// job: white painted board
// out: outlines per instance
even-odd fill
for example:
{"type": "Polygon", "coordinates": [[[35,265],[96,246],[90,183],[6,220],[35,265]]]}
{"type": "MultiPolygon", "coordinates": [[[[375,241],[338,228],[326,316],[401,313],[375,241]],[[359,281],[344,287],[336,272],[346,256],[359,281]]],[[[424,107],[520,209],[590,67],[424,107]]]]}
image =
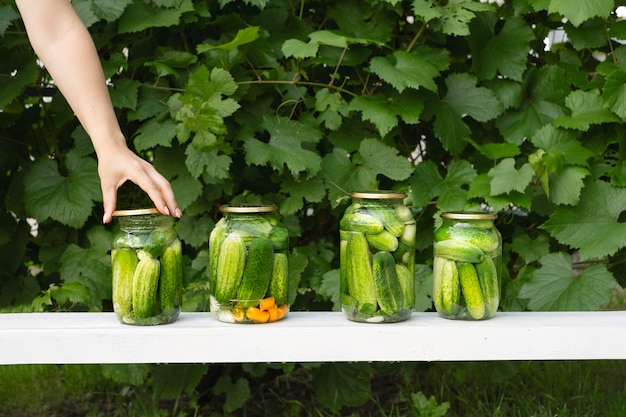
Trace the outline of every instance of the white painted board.
{"type": "Polygon", "coordinates": [[[539,312],[497,313],[493,319],[476,322],[443,319],[434,313],[414,313],[406,322],[375,324],[350,322],[341,312],[292,312],[282,321],[265,324],[232,324],[217,322],[210,313],[182,313],[177,322],[159,326],[135,326],[120,324],[113,313],[37,313],[0,315],[0,364],[155,363],[327,362],[340,361],[453,361],[626,359],[626,311],[609,312],[539,312]]]}

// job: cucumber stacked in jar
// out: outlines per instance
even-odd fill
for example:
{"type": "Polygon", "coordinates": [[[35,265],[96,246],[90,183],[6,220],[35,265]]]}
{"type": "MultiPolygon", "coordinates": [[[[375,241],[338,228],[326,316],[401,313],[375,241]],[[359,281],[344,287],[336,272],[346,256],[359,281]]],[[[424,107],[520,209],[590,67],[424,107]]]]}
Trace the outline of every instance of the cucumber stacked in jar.
{"type": "Polygon", "coordinates": [[[276,321],[285,317],[289,310],[288,283],[288,230],[280,225],[274,206],[262,205],[260,206],[224,206],[220,208],[224,215],[216,224],[209,238],[209,283],[211,298],[211,310],[219,321],[232,323],[262,323],[276,321]]]}
{"type": "Polygon", "coordinates": [[[340,222],[340,292],[343,311],[350,320],[364,322],[393,322],[405,320],[410,317],[414,304],[414,264],[416,225],[411,210],[402,203],[406,194],[390,191],[352,192],[352,203],[346,210],[340,222]]]}
{"type": "Polygon", "coordinates": [[[501,235],[494,225],[495,215],[484,213],[458,212],[456,213],[442,213],[442,225],[435,231],[433,275],[433,295],[435,307],[440,316],[452,319],[481,320],[493,317],[499,307],[500,295],[501,235]]]}
{"type": "Polygon", "coordinates": [[[180,314],[182,291],[182,246],[175,229],[172,217],[160,215],[156,209],[116,211],[114,214],[119,220],[120,231],[115,236],[111,253],[113,279],[112,283],[114,312],[122,323],[141,325],[156,325],[174,322],[180,314]]]}

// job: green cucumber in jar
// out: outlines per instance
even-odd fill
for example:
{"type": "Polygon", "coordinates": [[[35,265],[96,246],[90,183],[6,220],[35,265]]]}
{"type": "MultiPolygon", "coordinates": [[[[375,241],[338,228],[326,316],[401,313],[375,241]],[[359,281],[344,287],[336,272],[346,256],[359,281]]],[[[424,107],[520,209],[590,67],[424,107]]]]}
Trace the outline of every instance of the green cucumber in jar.
{"type": "Polygon", "coordinates": [[[159,295],[162,313],[167,313],[173,310],[180,308],[180,303],[182,291],[182,246],[180,240],[176,239],[167,247],[160,258],[161,266],[159,288],[159,295]]]}
{"type": "Polygon", "coordinates": [[[272,277],[272,271],[274,259],[274,252],[272,244],[270,240],[265,238],[255,238],[251,243],[249,247],[241,284],[237,293],[237,298],[238,302],[242,307],[246,308],[258,305],[261,299],[265,296],[272,277]]]}
{"type": "Polygon", "coordinates": [[[481,228],[469,226],[462,226],[446,225],[437,229],[435,233],[435,241],[452,240],[462,241],[470,243],[476,246],[486,253],[492,252],[498,248],[500,244],[500,240],[498,236],[493,230],[492,228],[481,228]]]}
{"type": "Polygon", "coordinates": [[[459,263],[457,267],[462,296],[465,302],[465,305],[471,318],[478,320],[483,318],[486,312],[484,299],[477,272],[475,266],[469,263],[459,263]]]}
{"type": "Polygon", "coordinates": [[[377,302],[383,312],[388,315],[393,315],[400,311],[405,304],[404,299],[404,295],[397,274],[395,261],[391,253],[383,251],[379,251],[373,255],[373,276],[375,287],[377,302]]]}
{"type": "Polygon", "coordinates": [[[384,228],[383,222],[378,218],[363,211],[356,211],[344,215],[340,221],[340,229],[345,231],[358,232],[369,234],[376,234],[381,232],[384,228]]]}
{"type": "Polygon", "coordinates": [[[356,302],[360,308],[368,304],[374,309],[376,304],[376,291],[372,269],[371,256],[366,238],[364,234],[359,232],[351,232],[348,238],[346,248],[346,272],[348,284],[348,293],[356,302]]]}

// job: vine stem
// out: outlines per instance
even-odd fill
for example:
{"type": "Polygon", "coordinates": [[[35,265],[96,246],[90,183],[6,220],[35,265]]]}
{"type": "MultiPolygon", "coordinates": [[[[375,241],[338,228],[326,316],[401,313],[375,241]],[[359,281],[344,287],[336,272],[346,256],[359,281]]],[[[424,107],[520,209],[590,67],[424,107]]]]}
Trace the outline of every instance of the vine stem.
{"type": "Polygon", "coordinates": [[[310,86],[332,88],[340,92],[356,97],[358,95],[350,91],[334,85],[326,83],[299,81],[277,80],[250,80],[248,81],[239,81],[235,83],[239,85],[260,84],[285,84],[297,86],[302,85],[306,86],[310,86]]]}
{"type": "Polygon", "coordinates": [[[418,31],[413,38],[407,48],[407,52],[410,52],[413,48],[419,39],[421,37],[427,26],[427,22],[424,22],[420,29],[418,31]]]}

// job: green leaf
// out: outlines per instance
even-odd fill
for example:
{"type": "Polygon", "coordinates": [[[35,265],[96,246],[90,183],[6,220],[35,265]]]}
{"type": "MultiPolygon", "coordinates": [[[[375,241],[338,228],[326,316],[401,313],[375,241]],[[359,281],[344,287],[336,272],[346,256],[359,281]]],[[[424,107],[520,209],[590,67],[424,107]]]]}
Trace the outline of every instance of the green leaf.
{"type": "Polygon", "coordinates": [[[300,122],[283,118],[265,117],[261,125],[269,132],[270,138],[267,143],[255,138],[249,138],[245,140],[246,160],[248,164],[257,165],[265,165],[270,164],[275,170],[282,172],[285,166],[294,175],[305,172],[311,177],[319,172],[321,160],[319,154],[308,149],[303,145],[307,143],[316,143],[321,139],[322,135],[320,131],[300,122]]]}
{"type": "Polygon", "coordinates": [[[148,378],[153,366],[152,364],[100,364],[99,367],[104,377],[112,380],[120,384],[136,386],[142,386],[148,378]]]}
{"type": "Polygon", "coordinates": [[[3,37],[7,29],[11,26],[13,21],[19,19],[20,15],[16,11],[14,7],[10,5],[0,6],[0,37],[3,37]]]}
{"type": "Polygon", "coordinates": [[[434,79],[439,75],[439,71],[435,66],[419,57],[403,51],[395,51],[393,54],[386,57],[373,57],[370,64],[370,70],[384,80],[392,85],[400,93],[406,88],[418,89],[423,87],[432,91],[438,91],[434,79]]]}
{"type": "Polygon", "coordinates": [[[493,160],[514,157],[520,154],[521,150],[517,145],[510,143],[489,143],[479,144],[471,139],[467,138],[466,141],[470,143],[478,152],[487,158],[493,160]]]}
{"type": "Polygon", "coordinates": [[[463,150],[472,131],[463,120],[464,116],[469,116],[480,122],[485,122],[499,116],[503,112],[503,107],[493,92],[485,87],[477,87],[477,80],[469,74],[451,74],[446,80],[447,92],[443,99],[439,102],[432,103],[432,109],[436,118],[434,126],[435,133],[440,137],[445,148],[456,156],[463,150]]]}
{"type": "Polygon", "coordinates": [[[341,298],[339,289],[340,287],[340,274],[339,269],[334,269],[323,274],[322,279],[322,283],[319,289],[319,294],[323,296],[334,304],[332,306],[332,311],[341,311],[341,298]]]}
{"type": "Polygon", "coordinates": [[[122,78],[115,81],[114,89],[111,92],[111,100],[114,107],[119,109],[123,109],[125,108],[133,110],[136,108],[138,99],[138,93],[140,85],[138,81],[127,78],[122,78]]]}
{"type": "Polygon", "coordinates": [[[35,163],[25,179],[25,192],[24,199],[28,213],[40,222],[51,219],[74,228],[81,228],[92,213],[94,202],[101,200],[101,191],[96,162],[92,157],[75,157],[69,152],[66,159],[68,173],[64,175],[60,174],[57,162],[52,159],[44,159],[35,163]]]}
{"type": "Polygon", "coordinates": [[[527,234],[521,234],[514,237],[511,246],[513,251],[517,252],[527,264],[534,262],[550,252],[550,245],[548,236],[544,234],[540,234],[534,239],[527,234]]]}
{"type": "Polygon", "coordinates": [[[626,205],[626,189],[613,187],[605,182],[598,180],[593,180],[588,183],[582,191],[578,205],[573,207],[567,206],[557,207],[552,215],[541,227],[561,243],[579,250],[581,261],[612,255],[626,245],[623,237],[626,232],[626,224],[619,221],[621,213],[626,205]]]}
{"type": "Polygon", "coordinates": [[[488,175],[491,178],[490,182],[491,194],[497,195],[508,193],[512,191],[517,191],[523,193],[532,180],[534,175],[534,171],[530,164],[526,163],[522,165],[520,169],[515,168],[515,159],[511,158],[506,158],[489,170],[488,175]]]}
{"type": "Polygon", "coordinates": [[[85,287],[89,293],[90,300],[81,300],[91,309],[102,311],[102,301],[111,299],[112,290],[111,283],[111,262],[109,253],[112,234],[102,226],[96,226],[87,231],[89,246],[85,248],[73,243],[67,246],[60,259],[61,264],[60,273],[64,285],[74,283],[85,287]]]}
{"type": "Polygon", "coordinates": [[[612,112],[606,108],[598,91],[597,90],[589,91],[585,91],[575,90],[566,97],[565,102],[566,106],[571,110],[571,115],[558,118],[553,121],[554,126],[585,131],[589,129],[591,125],[606,123],[620,122],[620,119],[612,112]]]}
{"type": "Polygon", "coordinates": [[[358,169],[364,171],[369,171],[369,175],[383,175],[395,181],[401,181],[407,179],[414,170],[408,159],[398,154],[398,150],[388,146],[376,139],[365,139],[361,142],[359,153],[363,160],[358,169]]]}
{"type": "Polygon", "coordinates": [[[588,162],[589,158],[593,157],[594,153],[585,147],[583,145],[578,138],[576,132],[559,129],[551,125],[547,125],[540,129],[531,137],[531,141],[536,147],[544,150],[550,154],[554,158],[560,158],[567,164],[583,166],[588,166],[588,162]]]}
{"type": "Polygon", "coordinates": [[[287,39],[281,47],[281,51],[285,57],[304,58],[314,57],[316,55],[320,45],[313,43],[309,42],[307,43],[297,39],[287,39]]]}
{"type": "Polygon", "coordinates": [[[212,390],[213,394],[217,395],[224,394],[226,398],[223,404],[223,408],[225,412],[230,413],[243,407],[247,400],[251,397],[251,393],[248,380],[244,378],[240,378],[235,382],[233,382],[231,376],[225,375],[219,377],[212,390]]]}
{"type": "Polygon", "coordinates": [[[128,6],[133,3],[133,0],[91,0],[92,5],[91,7],[94,13],[98,18],[103,19],[108,22],[113,22],[119,18],[122,14],[126,8],[128,6]]]}
{"type": "Polygon", "coordinates": [[[472,62],[472,68],[480,79],[492,79],[499,74],[516,81],[522,81],[528,58],[529,44],[534,38],[533,31],[522,18],[512,17],[506,19],[502,28],[496,32],[496,26],[500,24],[498,16],[494,13],[485,13],[478,16],[470,25],[471,33],[468,39],[471,48],[472,62]]]}
{"type": "Polygon", "coordinates": [[[150,120],[145,123],[137,130],[133,140],[134,147],[139,152],[159,146],[171,147],[176,134],[177,123],[170,119],[162,120],[161,116],[150,120]]]}
{"type": "Polygon", "coordinates": [[[198,45],[196,49],[198,53],[204,53],[216,49],[227,51],[231,51],[243,45],[253,42],[259,38],[259,26],[250,26],[243,29],[238,30],[237,34],[233,40],[229,42],[217,45],[203,44],[198,45]]]}
{"type": "Polygon", "coordinates": [[[331,410],[336,413],[344,406],[358,406],[364,404],[371,395],[371,389],[369,379],[372,371],[370,363],[323,363],[321,366],[312,370],[313,378],[313,389],[320,403],[331,410]]]}
{"type": "Polygon", "coordinates": [[[572,257],[568,254],[560,252],[546,255],[539,260],[542,266],[533,273],[529,281],[522,286],[519,293],[519,297],[528,299],[528,307],[534,311],[596,311],[610,299],[610,294],[616,283],[614,278],[604,265],[596,264],[585,269],[579,274],[574,269],[572,257]]]}
{"type": "Polygon", "coordinates": [[[230,177],[230,169],[232,161],[231,156],[220,154],[218,150],[213,150],[207,151],[203,150],[199,150],[192,146],[186,148],[187,159],[185,163],[189,171],[193,177],[198,178],[204,175],[204,180],[209,183],[215,183],[230,177]]]}
{"type": "Polygon", "coordinates": [[[447,92],[442,101],[454,109],[458,116],[462,117],[467,114],[479,122],[485,122],[496,118],[502,113],[503,107],[493,92],[489,89],[485,87],[477,87],[477,80],[469,74],[463,73],[449,75],[446,80],[447,92]]]}
{"type": "Polygon", "coordinates": [[[447,174],[445,178],[440,175],[437,166],[431,161],[424,161],[417,165],[410,181],[413,199],[413,206],[418,207],[426,207],[429,202],[437,198],[437,206],[440,210],[447,211],[461,210],[465,207],[467,199],[465,188],[471,183],[476,174],[476,172],[469,162],[462,160],[454,160],[447,166],[447,174]]]}
{"type": "Polygon", "coordinates": [[[304,202],[314,203],[318,203],[322,201],[326,194],[326,190],[321,176],[319,175],[309,179],[304,179],[296,177],[287,178],[281,185],[281,189],[282,193],[288,196],[285,200],[280,203],[280,213],[284,216],[295,213],[304,207],[304,202]]]}
{"type": "Polygon", "coordinates": [[[561,205],[574,205],[579,202],[580,194],[584,186],[584,178],[589,175],[589,170],[579,167],[566,167],[560,172],[550,175],[549,180],[550,199],[554,204],[561,205]]]}
{"type": "MultiPolygon", "coordinates": [[[[3,109],[15,99],[21,95],[27,85],[36,83],[37,78],[41,69],[33,58],[32,61],[20,68],[18,72],[14,75],[0,77],[0,109],[3,109]]],[[[16,58],[17,63],[17,57],[11,57],[16,58]]]]}
{"type": "Polygon", "coordinates": [[[209,365],[205,364],[157,364],[155,368],[153,376],[153,386],[155,398],[162,400],[173,399],[179,398],[183,395],[191,395],[203,376],[208,371],[209,365]]]}
{"type": "Polygon", "coordinates": [[[611,73],[607,76],[602,95],[604,101],[614,113],[618,115],[622,120],[626,119],[626,71],[619,70],[611,73]]]}
{"type": "Polygon", "coordinates": [[[88,305],[91,298],[87,288],[82,284],[78,282],[65,282],[62,286],[52,289],[51,294],[52,298],[56,300],[59,305],[65,305],[66,303],[83,304],[88,305]]]}
{"type": "Polygon", "coordinates": [[[184,216],[178,220],[177,227],[178,235],[183,242],[192,246],[195,248],[201,248],[207,244],[207,236],[209,236],[215,224],[215,223],[211,217],[207,215],[204,215],[199,217],[193,216],[184,216]]]}
{"type": "Polygon", "coordinates": [[[391,131],[394,127],[398,126],[399,120],[409,124],[417,124],[423,107],[423,103],[421,99],[415,96],[412,92],[407,91],[399,96],[391,98],[380,94],[371,96],[361,95],[354,98],[350,103],[348,109],[356,111],[360,111],[364,120],[372,122],[378,130],[381,136],[384,136],[391,131]]]}
{"type": "Polygon", "coordinates": [[[570,0],[551,0],[548,9],[548,13],[559,13],[570,21],[574,26],[578,26],[587,20],[597,16],[603,18],[608,17],[614,6],[614,0],[588,0],[581,2],[574,2],[570,0]]]}
{"type": "Polygon", "coordinates": [[[139,32],[149,28],[158,27],[166,27],[178,24],[182,15],[187,12],[194,11],[192,0],[183,0],[177,8],[156,8],[151,6],[146,2],[133,2],[127,6],[124,12],[118,21],[118,34],[139,32]]]}
{"type": "Polygon", "coordinates": [[[441,5],[427,0],[413,0],[412,5],[413,11],[415,15],[420,17],[426,22],[430,22],[430,25],[440,30],[445,34],[461,36],[465,36],[470,33],[469,24],[476,16],[475,12],[486,11],[492,10],[492,5],[468,0],[454,0],[441,5]]]}

